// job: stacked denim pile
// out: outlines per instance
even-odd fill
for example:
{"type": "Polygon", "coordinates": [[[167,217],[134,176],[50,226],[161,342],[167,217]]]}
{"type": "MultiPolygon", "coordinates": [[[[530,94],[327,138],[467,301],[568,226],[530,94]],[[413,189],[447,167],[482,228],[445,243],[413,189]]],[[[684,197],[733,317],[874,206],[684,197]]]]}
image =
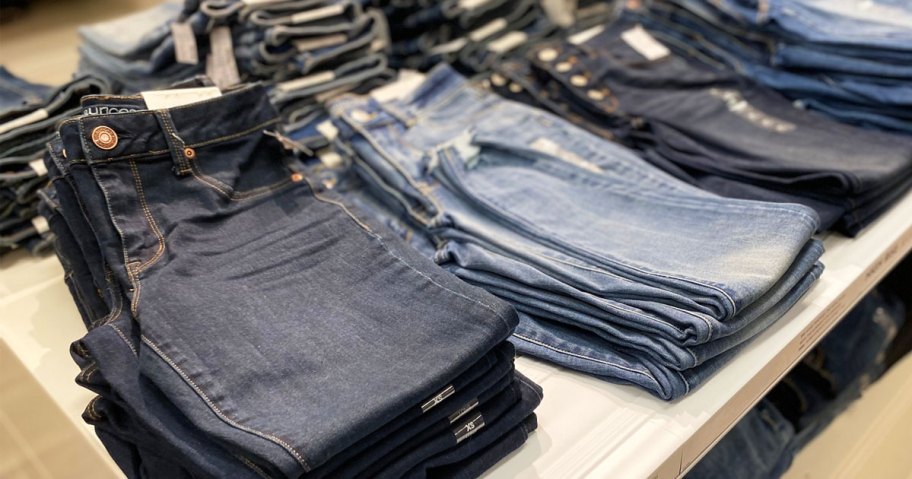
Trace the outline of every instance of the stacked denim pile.
{"type": "Polygon", "coordinates": [[[680,52],[719,66],[724,65],[783,93],[803,107],[819,111],[845,122],[880,129],[912,133],[912,3],[893,0],[874,0],[863,2],[852,0],[784,0],[775,2],[759,0],[654,0],[642,20],[679,41],[668,45],[680,52]]]}
{"type": "Polygon", "coordinates": [[[755,478],[759,479],[779,477],[786,471],[796,454],[815,437],[855,400],[859,398],[867,387],[884,373],[886,352],[890,349],[898,330],[905,322],[905,306],[899,298],[878,289],[867,296],[764,398],[686,475],[691,479],[755,478]]]}
{"type": "MultiPolygon", "coordinates": [[[[549,17],[538,0],[448,0],[441,2],[422,0],[377,0],[373,2],[383,10],[390,22],[393,41],[391,63],[394,67],[415,69],[424,71],[441,62],[446,62],[467,73],[486,71],[501,58],[524,50],[528,44],[559,32],[558,24],[549,17]]],[[[592,21],[607,20],[613,11],[612,2],[598,1],[583,1],[572,11],[570,21],[578,27],[592,21]]]]}
{"type": "Polygon", "coordinates": [[[81,69],[114,79],[116,91],[132,92],[162,88],[204,72],[221,88],[243,82],[263,81],[268,85],[273,103],[281,113],[291,138],[302,143],[320,139],[312,129],[326,115],[322,106],[326,99],[343,92],[364,92],[393,79],[396,73],[387,66],[389,34],[385,18],[378,10],[364,10],[357,0],[280,0],[265,2],[248,2],[240,0],[186,0],[184,4],[168,3],[127,17],[82,28],[81,69]]]}
{"type": "Polygon", "coordinates": [[[724,196],[808,205],[819,213],[822,229],[834,229],[853,236],[877,218],[912,186],[912,139],[905,136],[856,128],[794,107],[786,98],[737,74],[709,68],[667,48],[675,39],[637,23],[627,14],[611,25],[583,32],[568,39],[539,45],[524,58],[501,63],[489,80],[492,87],[504,95],[544,107],[606,138],[616,139],[638,149],[651,162],[679,179],[724,196]]]}
{"type": "Polygon", "coordinates": [[[46,225],[38,215],[38,190],[47,183],[47,173],[42,161],[45,143],[53,138],[56,126],[61,121],[79,112],[79,100],[83,95],[107,92],[107,86],[101,81],[92,77],[81,77],[59,88],[33,84],[18,78],[0,66],[0,254],[22,246],[35,254],[47,251],[53,242],[46,225]]]}
{"type": "Polygon", "coordinates": [[[549,113],[506,100],[478,89],[445,65],[432,70],[423,84],[406,98],[378,99],[350,96],[330,102],[339,145],[361,177],[390,209],[385,221],[402,223],[418,231],[410,236],[416,246],[459,277],[512,303],[520,313],[520,323],[513,337],[517,350],[616,382],[637,385],[666,400],[684,395],[714,372],[747,341],[776,321],[802,296],[821,273],[821,242],[810,238],[818,226],[815,213],[807,207],[720,198],[672,178],[638,158],[632,151],[594,136],[549,113]]]}
{"type": "Polygon", "coordinates": [[[86,115],[63,122],[44,159],[53,184],[46,194],[45,212],[67,272],[66,278],[90,332],[71,347],[81,371],[76,381],[97,393],[84,415],[128,477],[475,477],[522,444],[537,424],[533,411],[541,399],[541,389],[513,370],[514,348],[506,341],[518,322],[510,305],[457,279],[411,249],[388,230],[313,182],[273,132],[281,122],[263,87],[255,85],[222,92],[190,87],[142,97],[86,97],[86,115]],[[128,111],[109,113],[124,104],[128,111]]]}

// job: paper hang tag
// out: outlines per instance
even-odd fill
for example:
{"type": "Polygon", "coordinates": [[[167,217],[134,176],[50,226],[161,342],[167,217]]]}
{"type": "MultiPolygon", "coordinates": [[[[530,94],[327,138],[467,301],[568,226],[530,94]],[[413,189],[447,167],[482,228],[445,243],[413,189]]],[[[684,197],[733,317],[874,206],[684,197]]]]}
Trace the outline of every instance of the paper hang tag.
{"type": "Polygon", "coordinates": [[[172,108],[214,98],[221,97],[221,91],[216,87],[201,87],[195,88],[178,89],[154,91],[145,91],[140,93],[144,100],[149,110],[158,110],[172,108]]]}
{"type": "Polygon", "coordinates": [[[640,25],[621,33],[621,37],[629,46],[635,50],[645,58],[650,61],[658,60],[670,55],[669,49],[662,44],[656,39],[640,25]]]}
{"type": "Polygon", "coordinates": [[[39,158],[28,162],[29,167],[39,176],[43,176],[47,175],[48,171],[45,165],[43,160],[39,158]]]}
{"type": "Polygon", "coordinates": [[[198,48],[194,33],[190,24],[185,22],[176,22],[171,24],[171,32],[174,44],[175,54],[175,58],[178,63],[195,65],[199,63],[198,48]]]}
{"type": "Polygon", "coordinates": [[[223,89],[240,83],[240,78],[234,54],[230,28],[223,26],[213,29],[210,35],[210,42],[211,52],[206,59],[206,73],[218,87],[223,89]]]}
{"type": "Polygon", "coordinates": [[[40,216],[35,216],[37,217],[32,218],[31,222],[38,234],[43,234],[49,231],[50,229],[49,225],[47,221],[44,217],[40,216]]]}
{"type": "Polygon", "coordinates": [[[572,44],[576,45],[580,45],[591,39],[599,34],[604,31],[605,27],[603,25],[599,25],[580,32],[568,37],[568,41],[572,44]]]}
{"type": "Polygon", "coordinates": [[[0,125],[0,134],[8,132],[14,129],[34,123],[48,118],[49,116],[48,111],[42,108],[32,112],[0,125]]]}

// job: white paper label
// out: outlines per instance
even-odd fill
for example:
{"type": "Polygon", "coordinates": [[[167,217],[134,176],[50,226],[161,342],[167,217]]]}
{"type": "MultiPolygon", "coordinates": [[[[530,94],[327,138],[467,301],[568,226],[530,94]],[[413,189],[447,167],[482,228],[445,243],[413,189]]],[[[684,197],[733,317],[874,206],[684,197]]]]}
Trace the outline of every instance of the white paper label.
{"type": "Polygon", "coordinates": [[[508,26],[507,20],[503,18],[498,18],[473,31],[468,34],[469,39],[475,42],[478,42],[502,30],[508,26]]]}
{"type": "Polygon", "coordinates": [[[174,44],[176,62],[184,64],[198,64],[199,60],[197,44],[191,24],[182,22],[180,23],[176,22],[171,24],[171,31],[174,44]]]}
{"type": "Polygon", "coordinates": [[[32,112],[10,121],[2,124],[0,124],[0,134],[2,134],[17,128],[31,124],[48,118],[49,116],[48,112],[44,109],[39,109],[32,112]]]}
{"type": "Polygon", "coordinates": [[[505,53],[513,50],[524,43],[528,40],[528,36],[526,33],[519,31],[514,31],[508,33],[497,39],[490,42],[487,47],[489,51],[496,53],[505,53]]]}
{"type": "Polygon", "coordinates": [[[389,84],[376,88],[369,93],[371,97],[380,102],[386,102],[405,98],[409,94],[419,87],[425,78],[425,75],[414,70],[403,70],[399,72],[399,76],[397,80],[389,84]]]}
{"type": "Polygon", "coordinates": [[[655,61],[670,55],[670,51],[640,25],[621,33],[621,37],[626,43],[649,61],[655,61]]]}
{"type": "Polygon", "coordinates": [[[429,50],[429,53],[434,54],[446,54],[458,51],[462,49],[468,42],[466,38],[461,37],[445,43],[437,45],[429,50]]]}
{"type": "Polygon", "coordinates": [[[249,6],[274,4],[282,2],[287,0],[242,0],[241,4],[242,3],[249,6]]]}
{"type": "Polygon", "coordinates": [[[291,16],[291,23],[298,24],[322,19],[344,13],[345,9],[345,4],[338,4],[301,12],[291,16]]]}
{"type": "Polygon", "coordinates": [[[322,122],[317,125],[316,130],[329,141],[333,141],[338,135],[338,130],[329,119],[322,122]]]}
{"type": "Polygon", "coordinates": [[[40,216],[35,216],[37,217],[32,218],[31,222],[37,233],[42,234],[50,230],[49,225],[47,221],[44,217],[40,216]]]}
{"type": "Polygon", "coordinates": [[[458,8],[462,10],[472,10],[477,8],[485,4],[490,2],[492,0],[459,0],[457,3],[458,8]]]}
{"type": "Polygon", "coordinates": [[[326,149],[318,154],[320,160],[326,167],[334,169],[341,167],[343,163],[343,158],[336,152],[330,149],[326,149]]]}
{"type": "Polygon", "coordinates": [[[42,176],[46,175],[48,172],[43,160],[39,158],[40,159],[33,160],[28,163],[29,166],[37,175],[42,176]]]}
{"type": "Polygon", "coordinates": [[[210,40],[211,52],[206,61],[206,73],[219,88],[226,88],[240,83],[240,78],[234,54],[230,28],[222,26],[214,29],[210,34],[210,40]]]}
{"type": "Polygon", "coordinates": [[[221,91],[216,87],[200,87],[196,88],[177,89],[154,91],[145,91],[140,93],[144,100],[149,110],[158,110],[176,107],[214,98],[221,97],[221,91]]]}
{"type": "Polygon", "coordinates": [[[569,42],[575,45],[580,45],[584,43],[597,35],[603,31],[604,31],[605,27],[601,25],[593,27],[568,37],[569,42]]]}
{"type": "Polygon", "coordinates": [[[325,71],[320,73],[315,74],[283,82],[276,85],[276,89],[283,92],[288,92],[332,81],[335,77],[335,73],[331,71],[325,71]]]}

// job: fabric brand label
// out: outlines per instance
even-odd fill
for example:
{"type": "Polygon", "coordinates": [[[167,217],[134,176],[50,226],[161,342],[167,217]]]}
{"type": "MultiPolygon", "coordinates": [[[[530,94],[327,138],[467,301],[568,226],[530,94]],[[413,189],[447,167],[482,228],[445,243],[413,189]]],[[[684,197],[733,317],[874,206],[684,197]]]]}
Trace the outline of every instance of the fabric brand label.
{"type": "Polygon", "coordinates": [[[450,424],[455,422],[467,414],[478,406],[479,402],[477,398],[470,401],[458,410],[451,414],[448,418],[450,424]]]}
{"type": "Polygon", "coordinates": [[[83,108],[83,115],[88,116],[135,112],[140,111],[144,109],[134,106],[102,105],[96,105],[94,106],[87,106],[83,108]]]}

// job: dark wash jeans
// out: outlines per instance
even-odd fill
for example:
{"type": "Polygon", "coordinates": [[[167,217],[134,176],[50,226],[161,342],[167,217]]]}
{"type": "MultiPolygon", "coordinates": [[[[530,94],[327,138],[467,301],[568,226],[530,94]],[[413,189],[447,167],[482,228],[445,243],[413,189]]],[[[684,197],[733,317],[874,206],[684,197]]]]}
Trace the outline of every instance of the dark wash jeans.
{"type": "Polygon", "coordinates": [[[509,335],[516,323],[515,312],[503,302],[461,282],[406,247],[385,230],[352,214],[330,193],[316,193],[275,139],[263,133],[278,121],[261,87],[253,86],[216,99],[158,112],[145,111],[84,117],[66,122],[60,129],[65,162],[82,197],[102,254],[128,300],[119,316],[132,315],[140,329],[138,345],[134,345],[141,382],[149,381],[196,427],[227,451],[246,451],[250,461],[287,475],[312,469],[438,391],[509,335]],[[112,129],[120,141],[109,151],[93,143],[92,132],[101,125],[112,129]],[[244,318],[225,329],[225,318],[244,318]]]}
{"type": "MultiPolygon", "coordinates": [[[[615,136],[634,146],[648,151],[647,158],[672,174],[711,191],[728,196],[799,203],[815,208],[821,216],[823,228],[834,228],[852,235],[869,223],[912,182],[912,141],[900,136],[854,128],[799,109],[781,95],[730,72],[716,71],[673,52],[650,61],[624,40],[623,34],[639,26],[631,17],[625,17],[579,45],[566,41],[539,46],[530,54],[531,74],[522,83],[537,83],[530,92],[532,97],[551,97],[541,103],[598,134],[615,136]]],[[[505,69],[506,75],[529,73],[529,68],[505,69]]],[[[658,41],[667,40],[660,31],[655,33],[658,41]]]]}

